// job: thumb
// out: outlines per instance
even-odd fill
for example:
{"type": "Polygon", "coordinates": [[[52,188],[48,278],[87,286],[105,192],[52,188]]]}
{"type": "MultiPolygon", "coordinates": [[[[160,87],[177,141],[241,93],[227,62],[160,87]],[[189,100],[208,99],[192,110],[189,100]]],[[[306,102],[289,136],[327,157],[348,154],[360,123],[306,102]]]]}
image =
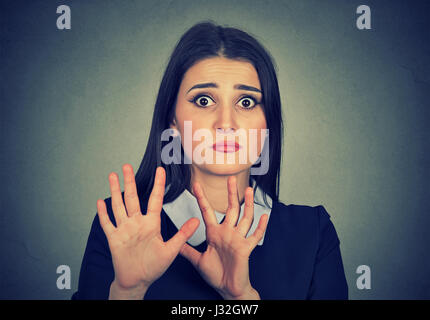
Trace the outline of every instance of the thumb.
{"type": "Polygon", "coordinates": [[[176,255],[179,251],[180,251],[184,244],[193,234],[197,229],[198,226],[200,222],[199,219],[195,218],[191,218],[183,224],[180,230],[170,239],[166,242],[166,246],[168,247],[171,252],[175,252],[176,255]]]}

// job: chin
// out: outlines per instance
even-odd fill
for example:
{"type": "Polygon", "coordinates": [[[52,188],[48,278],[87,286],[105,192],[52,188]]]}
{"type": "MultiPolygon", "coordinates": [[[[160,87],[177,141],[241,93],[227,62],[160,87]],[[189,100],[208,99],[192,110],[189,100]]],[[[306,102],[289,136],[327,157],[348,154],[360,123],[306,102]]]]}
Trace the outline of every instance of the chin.
{"type": "Polygon", "coordinates": [[[252,164],[204,164],[200,165],[196,165],[199,169],[213,175],[228,175],[226,176],[234,175],[238,174],[251,168],[252,164]]]}

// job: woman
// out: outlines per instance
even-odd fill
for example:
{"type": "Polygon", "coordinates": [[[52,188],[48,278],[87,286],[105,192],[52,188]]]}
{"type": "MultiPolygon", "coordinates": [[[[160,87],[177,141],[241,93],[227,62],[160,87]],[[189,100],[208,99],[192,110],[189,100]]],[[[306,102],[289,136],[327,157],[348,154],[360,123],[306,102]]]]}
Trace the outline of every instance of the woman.
{"type": "Polygon", "coordinates": [[[276,74],[271,57],[251,35],[237,29],[217,26],[211,22],[203,22],[194,26],[183,35],[173,52],[162,80],[154,111],[150,136],[142,162],[135,177],[131,165],[127,164],[123,166],[125,192],[121,193],[118,174],[109,174],[111,198],[97,201],[97,214],[93,222],[82,264],[78,291],[73,295],[74,299],[348,299],[348,292],[337,234],[326,210],[321,206],[283,205],[278,198],[283,129],[280,97],[276,74]],[[258,150],[257,160],[251,156],[252,150],[258,150]],[[173,139],[166,139],[166,132],[172,133],[173,139]]]}

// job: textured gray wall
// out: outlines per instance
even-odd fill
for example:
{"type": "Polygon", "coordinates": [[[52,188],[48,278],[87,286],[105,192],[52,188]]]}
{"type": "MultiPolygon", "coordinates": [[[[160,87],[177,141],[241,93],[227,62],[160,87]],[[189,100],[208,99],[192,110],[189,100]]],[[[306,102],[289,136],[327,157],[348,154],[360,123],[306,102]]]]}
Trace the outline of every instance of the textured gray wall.
{"type": "Polygon", "coordinates": [[[1,101],[1,193],[0,238],[1,248],[0,299],[68,299],[77,288],[79,271],[92,219],[96,213],[96,199],[110,196],[107,175],[112,171],[119,173],[122,180],[121,166],[128,161],[137,170],[146,146],[155,98],[168,57],[180,36],[196,22],[206,19],[244,29],[260,40],[272,54],[277,64],[286,128],[281,183],[281,199],[285,204],[324,205],[331,215],[341,241],[341,250],[352,299],[399,299],[430,298],[429,217],[429,96],[430,86],[428,1],[276,1],[78,1],[14,1],[1,2],[1,101]],[[56,7],[61,4],[70,5],[73,29],[61,31],[56,28],[56,7]],[[372,11],[372,29],[361,31],[356,28],[356,7],[367,3],[372,11]],[[362,264],[370,266],[372,273],[372,289],[357,290],[355,269],[362,264]],[[72,290],[58,290],[56,268],[62,264],[69,265],[72,272],[72,290]]]}

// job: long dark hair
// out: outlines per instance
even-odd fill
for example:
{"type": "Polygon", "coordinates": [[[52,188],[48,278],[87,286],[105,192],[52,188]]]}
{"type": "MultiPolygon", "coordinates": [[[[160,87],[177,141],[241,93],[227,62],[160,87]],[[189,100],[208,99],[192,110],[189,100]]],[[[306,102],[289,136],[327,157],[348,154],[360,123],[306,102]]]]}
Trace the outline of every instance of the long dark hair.
{"type": "Polygon", "coordinates": [[[135,177],[139,196],[148,199],[153,187],[156,168],[161,165],[166,171],[166,186],[170,186],[164,198],[164,204],[173,201],[190,185],[191,173],[189,164],[179,163],[164,164],[161,160],[161,150],[168,142],[162,141],[161,134],[165,129],[169,129],[174,117],[177,95],[183,76],[187,70],[200,60],[217,56],[249,62],[253,65],[258,74],[263,96],[262,104],[270,136],[269,141],[269,164],[267,173],[263,175],[250,175],[250,186],[254,178],[256,184],[254,190],[258,187],[262,189],[266,205],[268,205],[266,195],[270,196],[274,201],[279,201],[279,188],[280,168],[282,153],[283,126],[280,97],[277,78],[272,57],[256,39],[247,33],[236,28],[219,26],[210,20],[206,20],[191,27],[180,39],[171,55],[160,86],[154,110],[151,129],[148,142],[144,156],[135,177]]]}

